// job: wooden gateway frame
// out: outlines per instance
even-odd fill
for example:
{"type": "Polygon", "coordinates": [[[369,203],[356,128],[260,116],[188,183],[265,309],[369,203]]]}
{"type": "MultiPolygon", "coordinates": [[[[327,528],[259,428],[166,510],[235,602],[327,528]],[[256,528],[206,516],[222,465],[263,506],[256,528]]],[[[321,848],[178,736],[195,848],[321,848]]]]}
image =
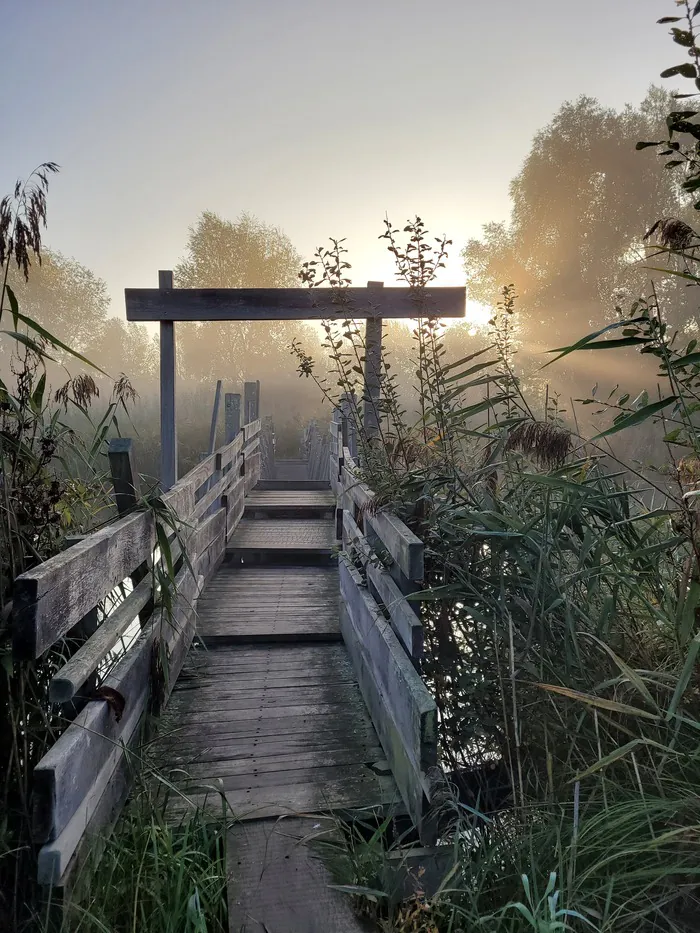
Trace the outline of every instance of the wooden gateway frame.
{"type": "MultiPolygon", "coordinates": [[[[176,392],[175,388],[176,360],[175,321],[190,321],[339,320],[348,318],[347,305],[343,303],[335,314],[332,289],[289,288],[191,289],[174,289],[172,271],[159,271],[159,287],[155,289],[125,289],[126,315],[128,322],[160,322],[161,483],[163,491],[169,490],[177,480],[176,392]]],[[[364,288],[348,288],[347,296],[353,308],[352,319],[365,319],[364,422],[370,432],[378,424],[377,409],[380,394],[382,319],[414,319],[418,316],[416,291],[408,287],[384,287],[382,282],[371,282],[364,288]]],[[[463,318],[466,310],[466,289],[462,287],[430,287],[420,297],[420,317],[463,318]]]]}

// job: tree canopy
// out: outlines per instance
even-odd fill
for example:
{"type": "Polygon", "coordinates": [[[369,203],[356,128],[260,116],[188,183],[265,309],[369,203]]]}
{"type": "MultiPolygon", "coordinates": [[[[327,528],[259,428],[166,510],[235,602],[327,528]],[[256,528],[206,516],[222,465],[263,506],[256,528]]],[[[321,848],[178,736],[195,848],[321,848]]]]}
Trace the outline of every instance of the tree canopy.
{"type": "MultiPolygon", "coordinates": [[[[124,371],[134,378],[148,377],[155,373],[155,347],[145,327],[128,324],[110,313],[110,301],[105,282],[81,263],[54,250],[44,249],[41,264],[33,262],[28,280],[17,270],[12,270],[11,283],[21,310],[72,349],[82,354],[114,376],[124,371]]],[[[68,354],[51,347],[51,356],[70,368],[83,366],[68,354]]],[[[5,351],[12,349],[6,345],[5,351]]]]}
{"type": "MultiPolygon", "coordinates": [[[[244,287],[292,287],[299,284],[298,273],[301,266],[301,258],[289,239],[279,228],[264,223],[252,215],[244,213],[233,223],[210,211],[205,211],[190,229],[184,257],[174,270],[175,287],[227,288],[244,287]]],[[[294,375],[294,365],[288,349],[292,341],[304,329],[309,337],[314,331],[299,321],[264,321],[266,322],[194,323],[179,325],[178,349],[182,375],[207,382],[220,377],[236,382],[258,378],[278,378],[283,374],[294,375]]]]}
{"type": "MultiPolygon", "coordinates": [[[[628,105],[620,111],[604,107],[590,96],[564,103],[551,122],[537,133],[521,171],[511,183],[512,212],[509,222],[485,225],[482,238],[469,241],[462,253],[471,299],[494,306],[501,286],[514,283],[529,341],[550,346],[605,320],[613,308],[616,290],[624,290],[631,298],[646,290],[649,275],[638,263],[644,233],[661,217],[683,217],[690,209],[673,174],[660,171],[658,161],[634,150],[638,140],[660,138],[669,106],[669,94],[653,86],[638,109],[628,105]]],[[[676,309],[683,318],[683,298],[676,309]]]]}
{"type": "Polygon", "coordinates": [[[212,211],[204,211],[189,231],[185,255],[174,271],[176,286],[185,288],[210,287],[232,288],[241,287],[283,287],[296,285],[301,259],[288,237],[278,228],[264,223],[251,214],[243,213],[235,222],[227,221],[212,211]]]}

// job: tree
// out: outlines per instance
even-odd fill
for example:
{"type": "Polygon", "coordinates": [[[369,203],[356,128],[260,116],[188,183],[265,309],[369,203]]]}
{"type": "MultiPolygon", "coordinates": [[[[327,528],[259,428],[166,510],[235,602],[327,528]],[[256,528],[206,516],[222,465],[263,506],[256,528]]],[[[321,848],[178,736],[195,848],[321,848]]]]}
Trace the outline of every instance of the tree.
{"type": "MultiPolygon", "coordinates": [[[[175,287],[199,288],[274,287],[292,287],[297,285],[301,259],[288,237],[278,228],[264,223],[252,215],[244,213],[233,223],[214,213],[206,210],[190,229],[184,259],[174,268],[175,287]]],[[[247,379],[277,380],[294,374],[294,365],[288,349],[303,329],[313,334],[312,329],[298,321],[263,321],[265,322],[193,323],[179,325],[179,356],[182,375],[196,380],[210,382],[220,377],[235,384],[247,379]]]]}
{"type": "MultiPolygon", "coordinates": [[[[110,303],[106,283],[81,263],[56,251],[44,249],[41,264],[34,262],[27,281],[19,270],[11,269],[11,285],[23,314],[27,315],[72,349],[115,376],[123,371],[136,378],[152,376],[155,372],[155,349],[146,329],[129,324],[110,314],[110,303]]],[[[68,353],[49,346],[49,355],[70,369],[81,369],[84,365],[68,353]]],[[[8,355],[17,345],[5,341],[2,357],[7,365],[8,355]]],[[[57,377],[63,381],[65,373],[57,377]]]]}
{"type": "MultiPolygon", "coordinates": [[[[549,125],[537,133],[520,173],[511,183],[512,212],[509,223],[486,224],[482,240],[471,240],[462,252],[471,298],[494,307],[500,287],[514,283],[529,343],[551,348],[596,324],[604,323],[614,308],[617,290],[624,290],[631,299],[647,290],[649,275],[638,262],[645,232],[659,217],[686,217],[690,206],[673,174],[660,172],[658,163],[635,152],[637,140],[662,138],[670,96],[658,88],[652,88],[638,109],[627,105],[621,112],[606,108],[588,96],[564,104],[549,125]]],[[[681,287],[669,284],[677,293],[674,301],[679,325],[688,321],[689,309],[681,287]]]]}
{"type": "Polygon", "coordinates": [[[240,287],[282,287],[296,285],[301,259],[288,237],[277,227],[266,225],[251,214],[243,213],[235,223],[225,220],[214,212],[204,211],[195,225],[190,228],[185,257],[175,268],[174,273],[177,286],[186,288],[207,287],[233,288],[240,287]]]}
{"type": "Polygon", "coordinates": [[[18,272],[13,274],[11,283],[23,313],[31,317],[76,351],[83,353],[88,345],[103,328],[109,313],[109,300],[106,283],[87,268],[74,259],[65,256],[58,252],[46,249],[43,253],[41,264],[34,263],[28,281],[18,272]]]}

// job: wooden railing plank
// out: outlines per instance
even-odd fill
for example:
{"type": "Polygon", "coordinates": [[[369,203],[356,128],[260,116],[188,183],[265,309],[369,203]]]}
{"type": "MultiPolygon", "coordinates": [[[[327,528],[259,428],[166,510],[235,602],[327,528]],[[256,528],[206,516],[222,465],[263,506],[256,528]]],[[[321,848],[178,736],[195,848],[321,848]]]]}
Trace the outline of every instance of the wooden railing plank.
{"type": "Polygon", "coordinates": [[[422,822],[430,801],[431,786],[424,770],[435,764],[437,711],[433,700],[403,651],[395,635],[364,586],[359,573],[345,562],[340,562],[339,569],[341,594],[340,611],[341,629],[362,694],[405,805],[424,842],[431,829],[422,822]]]}
{"type": "Polygon", "coordinates": [[[348,511],[343,509],[343,548],[350,554],[355,552],[364,569],[370,588],[385,607],[389,615],[392,627],[409,656],[416,661],[422,656],[424,639],[422,623],[389,573],[381,566],[361,530],[348,511]]]}
{"type": "Polygon", "coordinates": [[[365,512],[363,518],[370,543],[373,544],[371,532],[379,539],[386,550],[391,556],[409,581],[421,581],[424,576],[424,544],[399,518],[389,512],[380,511],[372,514],[365,512]]]}
{"type": "Polygon", "coordinates": [[[144,684],[143,694],[139,703],[125,722],[118,741],[111,745],[106,758],[92,783],[78,800],[75,810],[65,823],[59,834],[41,849],[38,856],[38,883],[46,885],[55,885],[61,882],[84,837],[86,827],[90,824],[91,818],[99,806],[103,795],[107,792],[125,752],[125,747],[129,745],[142,719],[142,714],[146,704],[147,684],[144,684]]]}
{"type": "Polygon", "coordinates": [[[417,661],[423,656],[424,642],[424,636],[423,625],[388,572],[370,562],[366,567],[367,578],[389,615],[391,624],[393,629],[410,658],[417,661]]]}
{"type": "Polygon", "coordinates": [[[138,619],[138,614],[152,599],[152,579],[150,573],[124,600],[97,629],[94,633],[58,671],[53,677],[49,686],[49,698],[52,703],[64,703],[70,701],[79,691],[89,676],[93,674],[131,624],[138,619]]]}
{"type": "Polygon", "coordinates": [[[243,430],[246,445],[247,445],[260,434],[262,425],[260,419],[256,417],[256,419],[244,425],[243,430]]]}
{"type": "Polygon", "coordinates": [[[357,480],[353,474],[352,462],[348,451],[341,473],[341,484],[344,494],[344,507],[348,507],[348,498],[362,511],[363,521],[380,540],[383,546],[410,581],[422,581],[424,574],[424,543],[397,516],[387,511],[372,511],[372,505],[375,498],[374,492],[365,484],[357,480]]]}
{"type": "Polygon", "coordinates": [[[231,442],[220,448],[218,452],[221,459],[221,469],[224,470],[230,464],[235,461],[243,447],[244,439],[244,435],[241,431],[231,442]]]}
{"type": "Polygon", "coordinates": [[[125,700],[124,712],[119,722],[110,705],[103,700],[90,701],[42,759],[34,770],[33,813],[33,836],[36,842],[45,842],[56,838],[64,829],[82,801],[87,796],[94,781],[134,716],[139,717],[145,708],[148,690],[154,630],[149,626],[105,681],[105,685],[117,691],[125,700]]]}
{"type": "Polygon", "coordinates": [[[155,541],[155,524],[152,514],[139,512],[121,519],[104,529],[93,533],[60,554],[16,578],[14,586],[13,629],[13,652],[18,659],[36,659],[64,635],[137,567],[150,558],[155,541]]]}
{"type": "Polygon", "coordinates": [[[35,840],[41,842],[55,839],[66,827],[83,800],[90,794],[90,789],[134,717],[142,715],[149,691],[152,655],[156,642],[160,641],[170,651],[176,646],[192,617],[199,590],[199,578],[193,577],[186,565],[180,571],[175,582],[176,595],[173,606],[173,619],[159,617],[151,621],[105,681],[104,686],[117,691],[125,701],[124,713],[119,721],[108,703],[102,700],[91,700],[38,764],[34,772],[35,782],[33,819],[35,840]]]}
{"type": "Polygon", "coordinates": [[[341,596],[346,605],[359,636],[369,655],[375,677],[385,692],[391,713],[409,752],[424,770],[437,764],[437,710],[435,702],[406,655],[393,630],[364,586],[358,573],[343,560],[339,565],[341,596]]]}
{"type": "Polygon", "coordinates": [[[342,515],[342,537],[343,549],[351,555],[356,554],[364,568],[371,561],[372,557],[371,550],[361,530],[348,510],[343,510],[342,515]]]}

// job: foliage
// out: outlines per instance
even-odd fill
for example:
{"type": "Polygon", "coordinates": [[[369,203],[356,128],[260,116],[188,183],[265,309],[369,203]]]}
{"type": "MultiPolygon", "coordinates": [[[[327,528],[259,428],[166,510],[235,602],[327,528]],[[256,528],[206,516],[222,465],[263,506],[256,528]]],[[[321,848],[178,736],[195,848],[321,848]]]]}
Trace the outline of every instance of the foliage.
{"type": "MultiPolygon", "coordinates": [[[[585,440],[564,425],[555,399],[529,399],[515,371],[514,319],[518,315],[514,288],[506,287],[492,319],[488,345],[460,360],[446,364],[443,333],[437,321],[419,321],[414,331],[415,383],[421,398],[413,418],[398,404],[390,367],[382,373],[381,424],[376,435],[365,432],[360,413],[364,346],[347,293],[348,264],[341,241],[333,241],[303,272],[309,282],[329,282],[348,319],[325,330],[332,377],[318,378],[311,356],[295,345],[300,375],[314,378],[331,403],[344,406],[357,438],[361,478],[377,492],[377,504],[399,513],[426,545],[426,589],[418,596],[427,639],[423,673],[439,705],[442,757],[471,816],[452,823],[451,837],[459,851],[449,885],[429,905],[419,901],[385,915],[394,930],[520,929],[626,931],[685,930],[695,907],[698,810],[693,789],[700,778],[696,749],[700,718],[700,682],[697,675],[699,585],[694,490],[700,476],[694,452],[679,472],[676,489],[616,464],[601,439],[585,440]],[[508,805],[481,776],[499,763],[511,785],[508,805]]],[[[641,302],[632,316],[609,327],[622,330],[622,346],[638,348],[660,364],[671,386],[660,402],[620,403],[618,430],[667,413],[679,443],[691,443],[697,372],[693,346],[676,351],[653,302],[641,302]]],[[[422,220],[406,224],[407,246],[389,240],[401,270],[427,240],[422,220]]],[[[368,855],[356,869],[354,883],[382,904],[383,878],[376,875],[376,856],[368,855]]],[[[559,357],[600,343],[605,331],[558,350],[559,357]]],[[[407,276],[420,301],[422,267],[407,276]]],[[[445,240],[422,252],[437,265],[445,240]]]]}
{"type": "MultiPolygon", "coordinates": [[[[19,305],[27,315],[47,329],[64,343],[107,370],[128,370],[132,378],[144,378],[156,372],[156,346],[144,327],[126,323],[110,314],[109,301],[106,283],[83,265],[54,251],[42,250],[42,264],[33,266],[28,280],[18,274],[10,274],[9,280],[19,305]]],[[[71,365],[71,353],[60,349],[51,353],[62,366],[71,365]]],[[[49,366],[49,376],[59,379],[66,378],[57,368],[49,366]]],[[[5,341],[5,360],[0,356],[0,366],[5,361],[10,351],[5,341]]]]}
{"type": "MultiPolygon", "coordinates": [[[[185,322],[179,326],[179,363],[181,374],[194,390],[199,385],[205,385],[210,392],[217,377],[225,378],[227,385],[240,386],[247,380],[263,379],[266,412],[274,415],[279,427],[285,420],[293,420],[301,409],[315,415],[317,401],[311,392],[298,395],[287,351],[288,342],[302,333],[309,342],[318,342],[316,329],[300,321],[248,321],[223,324],[185,322]]],[[[174,271],[176,286],[205,288],[282,287],[295,285],[300,258],[288,237],[278,228],[267,225],[251,215],[244,214],[232,223],[211,212],[204,212],[190,231],[185,255],[174,271]]]]}
{"type": "Polygon", "coordinates": [[[185,258],[173,270],[178,287],[192,288],[213,287],[229,288],[284,287],[294,284],[300,259],[290,240],[280,229],[265,224],[252,215],[244,213],[233,223],[210,211],[205,211],[190,229],[185,258]]]}
{"type": "MultiPolygon", "coordinates": [[[[654,87],[638,108],[609,109],[588,96],[563,104],[551,123],[538,133],[520,172],[511,183],[510,192],[513,204],[509,223],[488,223],[480,240],[471,240],[462,252],[471,299],[493,306],[503,283],[512,282],[521,300],[520,307],[526,325],[522,335],[529,345],[551,346],[585,330],[588,324],[603,323],[613,294],[620,288],[632,296],[644,290],[644,274],[633,261],[641,254],[642,240],[650,217],[679,217],[688,220],[689,208],[674,174],[658,172],[651,161],[638,158],[633,147],[639,138],[659,138],[671,97],[654,87]]],[[[669,288],[673,295],[674,325],[683,326],[694,319],[680,284],[669,288]]]]}
{"type": "Polygon", "coordinates": [[[96,843],[93,859],[88,858],[67,906],[65,920],[60,933],[216,933],[227,931],[225,850],[227,815],[223,811],[218,819],[204,818],[200,812],[190,812],[177,824],[167,817],[169,789],[161,778],[147,769],[112,834],[96,843]]]}
{"type": "MultiPolygon", "coordinates": [[[[667,134],[659,140],[650,142],[648,136],[637,143],[637,150],[656,146],[661,157],[665,158],[665,168],[670,171],[671,177],[682,176],[679,187],[692,198],[697,198],[700,187],[700,129],[695,119],[699,111],[687,109],[680,110],[672,109],[665,119],[667,134]]],[[[700,46],[698,42],[698,25],[700,21],[700,6],[687,0],[676,0],[676,6],[680,8],[681,16],[664,16],[658,22],[662,24],[671,24],[670,34],[674,43],[685,49],[689,60],[666,69],[660,74],[663,79],[681,77],[693,81],[694,90],[690,93],[679,93],[672,96],[677,100],[697,97],[696,88],[700,88],[700,46]]],[[[676,219],[676,214],[655,214],[665,218],[660,222],[668,224],[671,219],[676,219]]],[[[680,243],[676,240],[673,245],[682,250],[690,244],[680,243]]],[[[694,209],[700,211],[700,200],[695,200],[694,209]]]]}

